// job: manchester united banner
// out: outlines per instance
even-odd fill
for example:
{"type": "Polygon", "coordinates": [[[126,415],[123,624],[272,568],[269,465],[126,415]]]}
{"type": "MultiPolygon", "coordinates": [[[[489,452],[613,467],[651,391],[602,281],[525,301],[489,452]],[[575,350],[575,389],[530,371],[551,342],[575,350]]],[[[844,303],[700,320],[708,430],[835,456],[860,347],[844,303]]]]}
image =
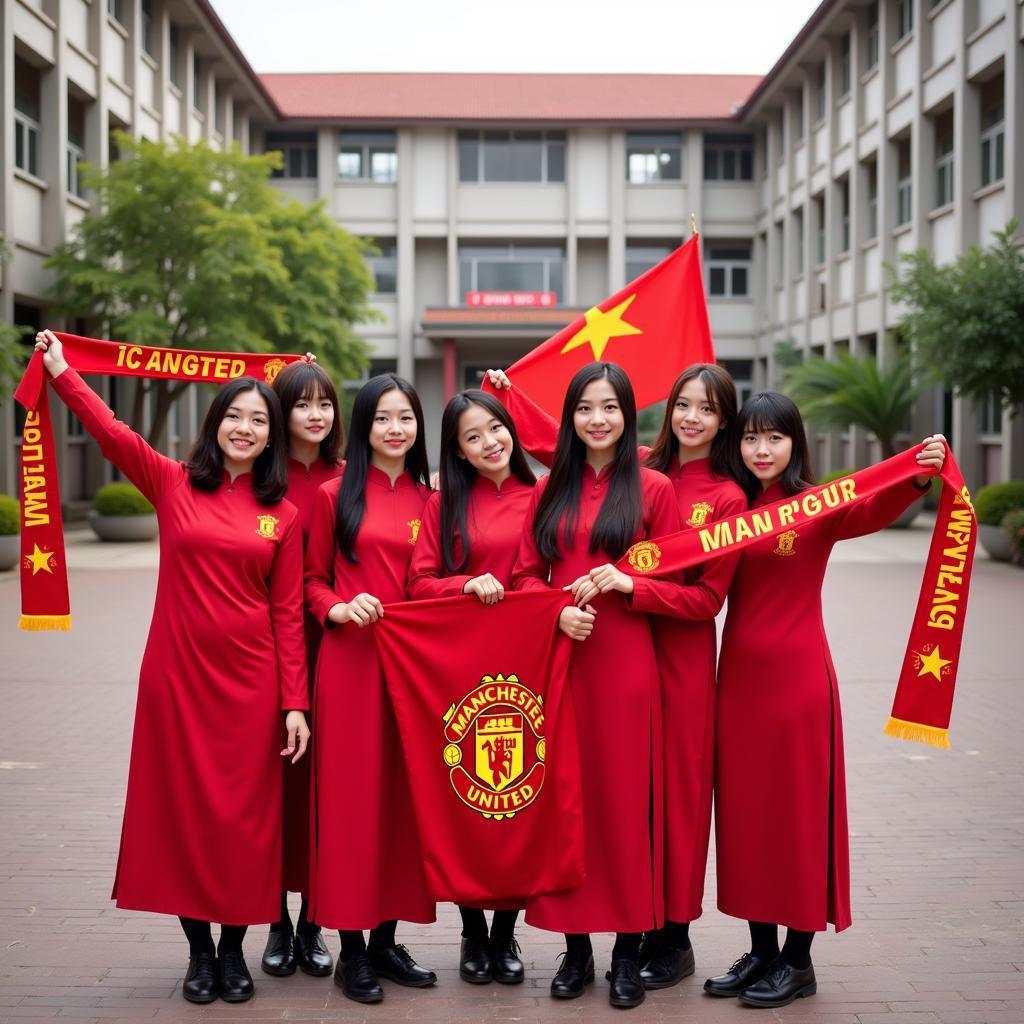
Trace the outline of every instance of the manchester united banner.
{"type": "Polygon", "coordinates": [[[561,591],[507,594],[497,605],[487,606],[470,596],[388,605],[383,618],[373,628],[400,731],[429,885],[434,899],[466,903],[515,902],[529,896],[574,887],[583,879],[582,812],[577,741],[571,694],[566,682],[571,642],[557,628],[558,615],[571,598],[561,591]]]}

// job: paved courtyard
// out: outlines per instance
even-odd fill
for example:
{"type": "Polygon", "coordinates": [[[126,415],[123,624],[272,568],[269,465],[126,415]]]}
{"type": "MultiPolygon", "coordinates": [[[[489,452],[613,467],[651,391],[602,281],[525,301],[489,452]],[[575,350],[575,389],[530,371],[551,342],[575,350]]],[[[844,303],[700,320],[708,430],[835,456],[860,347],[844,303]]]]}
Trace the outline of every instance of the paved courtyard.
{"type": "MultiPolygon", "coordinates": [[[[652,994],[628,1019],[634,1022],[810,1021],[833,1024],[1023,1024],[1024,1007],[1024,571],[978,558],[975,572],[949,752],[900,742],[882,736],[919,583],[929,531],[924,527],[852,541],[838,549],[826,585],[825,613],[843,693],[850,809],[854,926],[842,935],[819,936],[813,949],[819,995],[776,1012],[757,1011],[702,996],[702,978],[723,969],[745,948],[745,926],[716,912],[713,866],[709,871],[704,917],[692,927],[698,974],[676,988],[652,994]]],[[[174,919],[115,910],[110,900],[130,742],[135,683],[155,588],[155,546],[102,546],[79,533],[69,549],[74,625],[71,634],[17,632],[18,584],[13,574],[0,574],[0,707],[0,1022],[58,1018],[85,1022],[314,1021],[582,1021],[622,1019],[607,1003],[604,973],[612,937],[598,936],[599,980],[583,999],[555,1005],[546,994],[561,944],[558,937],[523,927],[520,936],[529,979],[519,988],[467,986],[457,979],[458,917],[445,905],[435,926],[401,926],[398,937],[441,978],[435,990],[410,993],[385,982],[387,997],[379,1007],[362,1007],[345,999],[328,979],[264,977],[258,969],[266,927],[252,928],[246,946],[258,993],[249,1004],[190,1007],[179,996],[187,949],[174,919]]]]}

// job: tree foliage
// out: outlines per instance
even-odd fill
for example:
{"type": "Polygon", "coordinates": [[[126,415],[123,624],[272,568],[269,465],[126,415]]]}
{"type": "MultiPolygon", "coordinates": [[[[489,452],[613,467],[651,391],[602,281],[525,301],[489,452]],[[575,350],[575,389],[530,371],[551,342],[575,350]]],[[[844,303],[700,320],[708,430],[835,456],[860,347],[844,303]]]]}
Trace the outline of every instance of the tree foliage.
{"type": "Polygon", "coordinates": [[[954,262],[939,267],[929,251],[920,249],[902,256],[890,288],[890,296],[908,307],[902,330],[913,342],[921,366],[930,367],[935,379],[978,402],[995,393],[1006,407],[1019,407],[1024,400],[1024,252],[1015,236],[1018,224],[1012,220],[988,248],[972,247],[954,262]]]}
{"type": "MultiPolygon", "coordinates": [[[[0,398],[11,391],[23,372],[28,351],[22,340],[25,331],[16,325],[0,322],[0,398]]],[[[10,258],[10,250],[4,238],[0,235],[0,268],[6,265],[10,258]]]]}
{"type": "MultiPolygon", "coordinates": [[[[111,337],[149,345],[221,351],[314,351],[327,369],[341,376],[355,376],[365,362],[366,351],[351,326],[372,316],[366,300],[373,280],[363,258],[364,244],[340,228],[319,204],[310,206],[284,197],[268,180],[281,155],[243,156],[237,148],[222,153],[203,143],[154,143],[118,133],[117,142],[122,157],[102,172],[87,168],[85,183],[95,194],[94,210],[79,223],[71,240],[57,250],[47,263],[56,271],[55,308],[58,313],[100,320],[111,337]]],[[[150,439],[160,436],[172,404],[188,386],[188,382],[148,380],[137,391],[131,422],[139,428],[146,392],[154,402],[150,439]]]]}

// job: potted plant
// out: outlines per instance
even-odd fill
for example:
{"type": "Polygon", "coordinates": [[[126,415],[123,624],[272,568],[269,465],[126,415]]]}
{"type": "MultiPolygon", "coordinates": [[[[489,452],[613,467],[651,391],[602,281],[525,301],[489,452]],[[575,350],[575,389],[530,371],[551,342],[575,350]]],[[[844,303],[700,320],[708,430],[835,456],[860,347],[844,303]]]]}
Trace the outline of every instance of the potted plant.
{"type": "Polygon", "coordinates": [[[1014,564],[1024,567],[1024,509],[1016,509],[1004,515],[1003,526],[1008,538],[1011,550],[1011,560],[1014,564]]]}
{"type": "Polygon", "coordinates": [[[7,495],[0,495],[0,570],[8,570],[14,568],[18,563],[20,556],[20,539],[19,506],[17,500],[7,495]]]}
{"type": "Polygon", "coordinates": [[[1002,524],[1007,514],[1018,509],[1024,508],[1024,481],[1008,481],[988,485],[981,488],[974,497],[974,505],[978,523],[979,539],[984,549],[994,561],[1010,561],[1012,554],[1010,539],[1002,524]]]}
{"type": "Polygon", "coordinates": [[[153,507],[134,485],[127,483],[111,483],[99,489],[94,500],[94,509],[89,516],[90,525],[102,541],[148,541],[156,537],[158,530],[157,518],[153,507]]]}

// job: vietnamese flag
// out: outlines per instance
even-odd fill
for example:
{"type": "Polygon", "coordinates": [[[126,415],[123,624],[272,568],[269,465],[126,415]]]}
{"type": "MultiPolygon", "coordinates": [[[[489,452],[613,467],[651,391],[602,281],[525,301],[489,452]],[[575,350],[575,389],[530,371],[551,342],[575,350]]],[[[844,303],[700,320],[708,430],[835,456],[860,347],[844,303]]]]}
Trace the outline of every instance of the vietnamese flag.
{"type": "Polygon", "coordinates": [[[508,593],[492,607],[468,596],[386,605],[384,617],[372,627],[400,732],[429,888],[434,900],[507,906],[521,906],[529,896],[575,887],[583,880],[583,817],[576,726],[567,674],[571,642],[558,628],[558,615],[572,598],[562,591],[508,593]]]}
{"type": "MultiPolygon", "coordinates": [[[[699,255],[699,236],[695,234],[681,247],[619,291],[541,344],[507,370],[513,385],[553,418],[559,418],[567,385],[577,370],[594,361],[611,361],[621,366],[632,380],[638,409],[666,398],[670,385],[682,370],[695,362],[715,362],[699,255]]],[[[509,393],[504,389],[495,393],[505,401],[509,393]]]]}

